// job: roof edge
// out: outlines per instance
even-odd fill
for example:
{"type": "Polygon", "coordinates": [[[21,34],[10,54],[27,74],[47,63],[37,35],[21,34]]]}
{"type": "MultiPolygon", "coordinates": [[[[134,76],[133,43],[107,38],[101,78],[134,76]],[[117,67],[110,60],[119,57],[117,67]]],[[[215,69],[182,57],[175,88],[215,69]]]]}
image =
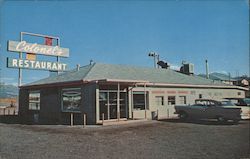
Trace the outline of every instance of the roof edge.
{"type": "Polygon", "coordinates": [[[243,87],[232,85],[200,85],[184,84],[177,84],[161,83],[147,83],[147,85],[158,86],[169,86],[184,87],[191,87],[206,88],[229,88],[233,89],[231,88],[237,89],[246,90],[246,91],[250,89],[248,88],[243,87]]]}

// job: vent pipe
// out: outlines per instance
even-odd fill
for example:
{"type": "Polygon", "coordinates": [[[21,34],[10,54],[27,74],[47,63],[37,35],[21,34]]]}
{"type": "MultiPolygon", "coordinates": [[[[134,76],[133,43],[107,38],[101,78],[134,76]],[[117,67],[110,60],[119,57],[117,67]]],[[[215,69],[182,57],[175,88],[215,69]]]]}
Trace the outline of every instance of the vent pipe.
{"type": "Polygon", "coordinates": [[[208,60],[205,60],[206,66],[206,78],[209,79],[209,71],[208,64],[208,60]]]}
{"type": "Polygon", "coordinates": [[[90,63],[90,65],[93,65],[94,62],[91,58],[90,63]]]}
{"type": "Polygon", "coordinates": [[[77,71],[81,70],[80,69],[80,64],[75,65],[77,66],[77,71]]]}

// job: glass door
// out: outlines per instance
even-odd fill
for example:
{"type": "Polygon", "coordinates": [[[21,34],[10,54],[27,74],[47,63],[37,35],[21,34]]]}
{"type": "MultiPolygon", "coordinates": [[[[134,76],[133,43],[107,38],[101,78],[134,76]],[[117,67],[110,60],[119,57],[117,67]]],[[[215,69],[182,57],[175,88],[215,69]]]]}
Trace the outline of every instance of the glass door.
{"type": "Polygon", "coordinates": [[[99,95],[99,109],[100,107],[99,112],[100,110],[99,117],[101,121],[102,119],[103,114],[102,116],[103,113],[104,115],[104,120],[107,120],[108,118],[108,92],[100,92],[99,95]]]}
{"type": "Polygon", "coordinates": [[[126,92],[120,92],[120,118],[127,118],[127,99],[126,92]]]}
{"type": "MultiPolygon", "coordinates": [[[[100,91],[99,96],[99,102],[100,112],[99,117],[101,121],[102,119],[102,114],[104,114],[104,120],[115,119],[117,119],[117,91],[100,91]]],[[[127,118],[127,101],[126,92],[120,92],[120,118],[127,118]]]]}
{"type": "Polygon", "coordinates": [[[117,92],[109,92],[109,106],[110,110],[109,115],[109,119],[117,119],[117,92]]]}

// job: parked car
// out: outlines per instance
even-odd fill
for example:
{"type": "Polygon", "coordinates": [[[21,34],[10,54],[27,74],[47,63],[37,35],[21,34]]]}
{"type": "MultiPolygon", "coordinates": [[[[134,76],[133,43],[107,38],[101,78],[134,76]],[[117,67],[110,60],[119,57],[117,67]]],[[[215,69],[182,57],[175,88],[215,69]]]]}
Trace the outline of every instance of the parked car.
{"type": "Polygon", "coordinates": [[[195,99],[195,104],[191,105],[176,105],[175,108],[176,111],[175,114],[178,114],[180,119],[194,118],[197,119],[216,119],[221,122],[226,122],[224,121],[232,120],[236,123],[238,123],[241,118],[240,113],[241,115],[241,109],[237,106],[236,106],[229,101],[224,101],[222,102],[214,100],[206,99],[197,99],[196,101],[195,99]]]}
{"type": "Polygon", "coordinates": [[[224,98],[230,101],[236,105],[236,106],[240,107],[242,112],[241,113],[241,119],[250,119],[250,98],[224,98]]]}

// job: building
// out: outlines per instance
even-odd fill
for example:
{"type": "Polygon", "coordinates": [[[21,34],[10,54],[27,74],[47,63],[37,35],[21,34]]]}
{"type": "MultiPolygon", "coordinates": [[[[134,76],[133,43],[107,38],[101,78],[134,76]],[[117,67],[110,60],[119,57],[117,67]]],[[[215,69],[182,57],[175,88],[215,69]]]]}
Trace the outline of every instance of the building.
{"type": "Polygon", "coordinates": [[[247,88],[225,84],[220,82],[193,75],[188,75],[177,72],[170,69],[161,69],[105,64],[96,63],[91,65],[83,66],[57,76],[49,77],[20,87],[19,106],[19,111],[20,119],[24,122],[47,124],[70,124],[71,114],[74,114],[74,124],[83,124],[83,113],[87,114],[87,124],[97,124],[102,122],[102,119],[107,120],[142,119],[151,119],[158,109],[159,117],[169,117],[173,116],[174,108],[174,104],[193,104],[195,99],[200,98],[218,99],[234,97],[245,97],[245,92],[247,88]]]}
{"type": "Polygon", "coordinates": [[[249,84],[250,78],[246,76],[242,76],[240,77],[235,77],[234,80],[235,80],[233,84],[236,85],[244,87],[249,87],[249,84]]]}

